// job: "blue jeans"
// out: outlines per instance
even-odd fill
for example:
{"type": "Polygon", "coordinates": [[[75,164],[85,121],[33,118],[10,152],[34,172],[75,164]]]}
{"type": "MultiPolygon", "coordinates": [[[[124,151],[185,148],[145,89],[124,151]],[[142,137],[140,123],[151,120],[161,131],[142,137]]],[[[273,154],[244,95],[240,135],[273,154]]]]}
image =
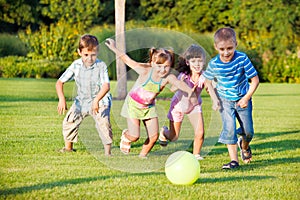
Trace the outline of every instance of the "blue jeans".
{"type": "Polygon", "coordinates": [[[223,124],[223,128],[219,138],[218,142],[225,144],[236,144],[238,139],[236,135],[241,135],[245,141],[249,142],[252,140],[254,133],[252,114],[252,100],[250,99],[246,108],[242,108],[236,105],[238,101],[230,101],[223,98],[221,98],[221,104],[222,108],[220,111],[222,119],[223,124]],[[240,126],[237,130],[236,125],[236,119],[239,123],[240,126]]]}

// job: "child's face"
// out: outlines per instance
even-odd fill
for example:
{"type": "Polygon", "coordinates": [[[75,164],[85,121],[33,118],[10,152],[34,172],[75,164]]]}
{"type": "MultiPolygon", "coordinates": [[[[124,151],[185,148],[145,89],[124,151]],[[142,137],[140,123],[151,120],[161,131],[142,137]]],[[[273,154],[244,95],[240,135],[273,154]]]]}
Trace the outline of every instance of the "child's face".
{"type": "Polygon", "coordinates": [[[95,49],[89,50],[87,49],[89,48],[83,48],[81,51],[81,53],[79,49],[78,48],[78,53],[81,57],[83,62],[86,67],[90,67],[91,66],[96,62],[98,51],[97,47],[93,48],[95,49]]]}
{"type": "Polygon", "coordinates": [[[189,66],[192,73],[200,73],[202,71],[205,64],[205,61],[201,58],[192,58],[188,60],[187,61],[187,65],[189,66]]]}
{"type": "Polygon", "coordinates": [[[236,47],[237,43],[232,40],[228,40],[224,41],[220,41],[214,45],[216,50],[217,50],[220,56],[221,61],[225,63],[230,62],[234,55],[234,54],[236,47]]]}
{"type": "Polygon", "coordinates": [[[157,64],[154,62],[152,62],[152,66],[157,73],[160,78],[162,78],[166,76],[168,74],[169,74],[171,66],[171,62],[169,61],[167,61],[161,64],[157,64]]]}

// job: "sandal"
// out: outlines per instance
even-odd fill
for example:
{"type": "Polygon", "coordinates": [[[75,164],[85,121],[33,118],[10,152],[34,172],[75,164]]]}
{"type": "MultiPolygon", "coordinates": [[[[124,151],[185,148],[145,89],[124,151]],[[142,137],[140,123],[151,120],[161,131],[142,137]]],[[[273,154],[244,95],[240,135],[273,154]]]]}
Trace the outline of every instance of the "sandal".
{"type": "Polygon", "coordinates": [[[159,143],[162,147],[166,147],[168,145],[168,141],[164,134],[164,132],[168,130],[169,129],[165,126],[163,126],[160,131],[159,138],[159,143]]]}
{"type": "Polygon", "coordinates": [[[120,144],[120,151],[125,154],[129,154],[131,146],[130,143],[132,142],[125,137],[125,132],[129,130],[128,129],[124,129],[122,132],[122,134],[120,144]],[[128,143],[130,144],[125,144],[128,143]]]}
{"type": "Polygon", "coordinates": [[[239,163],[236,161],[232,160],[232,161],[228,163],[223,165],[222,168],[223,169],[234,169],[239,167],[239,163]]]}
{"type": "Polygon", "coordinates": [[[241,159],[242,157],[243,162],[247,164],[248,162],[249,164],[252,159],[252,152],[250,147],[249,145],[247,150],[243,150],[242,147],[242,138],[241,136],[238,140],[238,145],[240,149],[241,155],[241,159]],[[245,153],[249,154],[246,156],[245,153]]]}

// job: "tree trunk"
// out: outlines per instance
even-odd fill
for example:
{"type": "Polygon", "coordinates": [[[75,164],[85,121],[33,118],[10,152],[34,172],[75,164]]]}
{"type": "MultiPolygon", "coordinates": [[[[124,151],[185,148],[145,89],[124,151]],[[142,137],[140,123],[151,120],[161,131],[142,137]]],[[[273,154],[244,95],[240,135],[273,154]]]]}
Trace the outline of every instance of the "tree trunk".
{"type": "MultiPolygon", "coordinates": [[[[125,36],[125,1],[127,0],[115,0],[115,17],[116,43],[116,47],[121,50],[121,51],[126,52],[125,36]]],[[[122,60],[116,57],[117,78],[117,83],[118,99],[125,99],[127,92],[127,79],[126,66],[122,60]]]]}

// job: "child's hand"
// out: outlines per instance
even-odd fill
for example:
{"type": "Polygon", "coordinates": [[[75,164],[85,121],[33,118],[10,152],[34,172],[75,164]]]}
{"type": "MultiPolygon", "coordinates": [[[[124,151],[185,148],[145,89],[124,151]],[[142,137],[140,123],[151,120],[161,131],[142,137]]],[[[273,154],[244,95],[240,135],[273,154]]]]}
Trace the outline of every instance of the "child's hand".
{"type": "Polygon", "coordinates": [[[98,101],[94,100],[92,106],[92,111],[94,115],[98,114],[99,112],[99,106],[98,101]]]}
{"type": "Polygon", "coordinates": [[[106,38],[105,44],[108,48],[112,50],[116,48],[116,44],[114,40],[109,38],[107,40],[106,38]]]}
{"type": "Polygon", "coordinates": [[[197,96],[194,91],[193,89],[192,92],[189,93],[188,96],[189,99],[191,104],[194,105],[198,104],[198,100],[197,96]]]}
{"type": "Polygon", "coordinates": [[[59,115],[65,114],[66,110],[69,110],[67,108],[66,101],[64,100],[59,100],[58,107],[57,105],[57,110],[59,115]]]}
{"type": "Polygon", "coordinates": [[[248,105],[248,99],[243,97],[243,98],[238,101],[237,106],[240,106],[242,108],[246,108],[248,105]]]}
{"type": "Polygon", "coordinates": [[[213,101],[212,109],[215,111],[220,110],[221,107],[220,104],[219,100],[215,101],[213,101]]]}

